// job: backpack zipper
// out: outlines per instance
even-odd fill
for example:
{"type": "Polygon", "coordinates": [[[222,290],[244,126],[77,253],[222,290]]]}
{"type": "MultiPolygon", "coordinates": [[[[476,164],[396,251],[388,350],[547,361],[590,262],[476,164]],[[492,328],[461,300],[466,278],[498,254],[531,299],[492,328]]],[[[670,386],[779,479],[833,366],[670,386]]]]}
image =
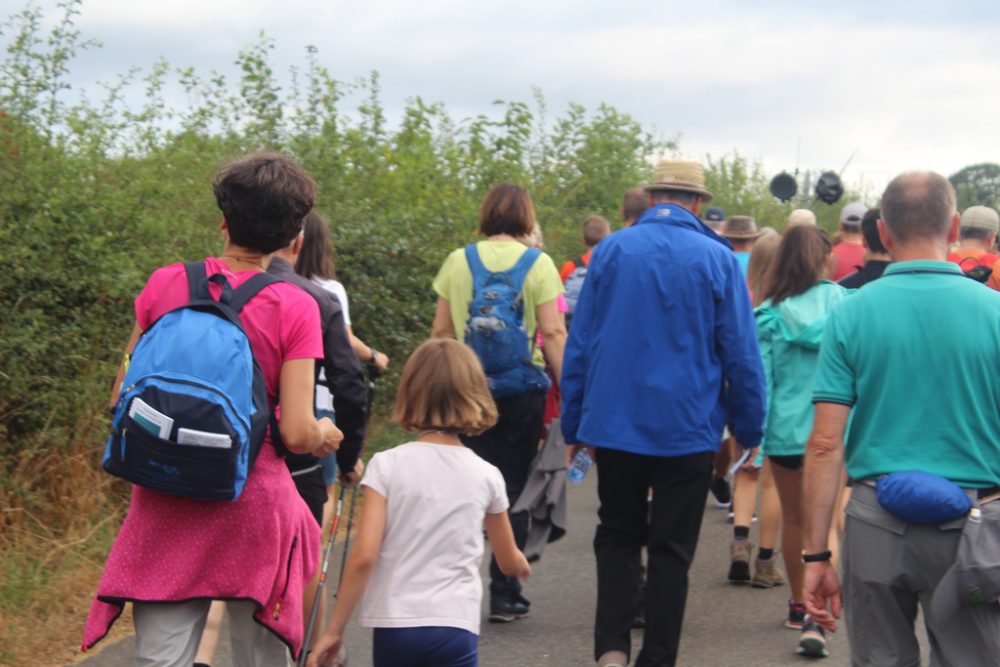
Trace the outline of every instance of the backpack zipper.
{"type": "MultiPolygon", "coordinates": [[[[146,375],[142,379],[160,379],[172,383],[185,385],[194,387],[208,391],[221,398],[228,406],[239,422],[244,428],[249,437],[250,431],[250,427],[248,423],[243,420],[229,396],[218,390],[210,386],[181,378],[177,378],[161,375],[146,375]]],[[[125,395],[136,388],[138,383],[136,383],[126,389],[125,395]]]]}
{"type": "Polygon", "coordinates": [[[298,538],[297,536],[293,538],[287,561],[286,570],[286,580],[283,588],[275,607],[273,614],[273,619],[278,620],[280,615],[280,608],[288,589],[290,581],[290,574],[292,565],[292,561],[298,542],[298,538]]]}

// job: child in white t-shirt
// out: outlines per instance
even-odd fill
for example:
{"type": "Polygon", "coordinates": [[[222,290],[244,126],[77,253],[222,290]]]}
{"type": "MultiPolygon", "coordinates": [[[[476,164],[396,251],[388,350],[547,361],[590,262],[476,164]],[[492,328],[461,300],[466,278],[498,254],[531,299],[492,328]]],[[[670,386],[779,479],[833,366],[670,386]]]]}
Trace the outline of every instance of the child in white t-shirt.
{"type": "Polygon", "coordinates": [[[501,472],[461,444],[458,434],[478,434],[495,424],[498,415],[479,361],[468,347],[452,339],[439,338],[425,341],[405,363],[393,416],[406,429],[419,431],[418,439],[373,456],[362,481],[364,501],[358,538],[348,558],[343,582],[327,629],[314,646],[307,665],[313,667],[328,664],[341,648],[344,629],[360,597],[360,624],[374,628],[373,661],[375,667],[404,667],[428,665],[439,667],[475,667],[482,591],[479,569],[483,554],[483,523],[501,571],[523,580],[531,574],[526,557],[517,549],[507,514],[508,502],[501,472]]]}

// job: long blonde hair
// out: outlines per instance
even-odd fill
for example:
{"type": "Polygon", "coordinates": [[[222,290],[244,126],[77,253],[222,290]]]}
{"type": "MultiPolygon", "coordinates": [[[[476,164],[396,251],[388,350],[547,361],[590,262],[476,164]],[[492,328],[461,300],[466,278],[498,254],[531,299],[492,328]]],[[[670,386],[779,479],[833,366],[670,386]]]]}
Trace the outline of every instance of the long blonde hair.
{"type": "Polygon", "coordinates": [[[753,307],[758,306],[764,299],[764,293],[777,256],[777,251],[783,237],[775,233],[761,236],[755,243],[752,249],[748,265],[747,276],[747,283],[751,294],[753,307]]]}

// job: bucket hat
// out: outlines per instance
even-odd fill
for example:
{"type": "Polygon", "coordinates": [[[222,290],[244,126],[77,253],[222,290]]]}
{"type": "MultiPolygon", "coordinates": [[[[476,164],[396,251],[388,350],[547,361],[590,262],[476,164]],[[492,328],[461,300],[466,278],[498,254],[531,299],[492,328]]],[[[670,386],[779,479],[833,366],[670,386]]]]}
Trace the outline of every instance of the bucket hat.
{"type": "Polygon", "coordinates": [[[750,240],[758,238],[762,232],[758,230],[755,219],[749,216],[736,215],[729,218],[724,222],[719,233],[724,237],[728,239],[739,240],[750,240]]]}

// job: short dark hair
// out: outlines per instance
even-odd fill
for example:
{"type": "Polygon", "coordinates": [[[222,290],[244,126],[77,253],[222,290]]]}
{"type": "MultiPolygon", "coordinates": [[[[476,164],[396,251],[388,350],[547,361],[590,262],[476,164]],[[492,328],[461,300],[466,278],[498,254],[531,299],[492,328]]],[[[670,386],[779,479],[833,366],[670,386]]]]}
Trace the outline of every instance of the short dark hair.
{"type": "Polygon", "coordinates": [[[960,229],[960,240],[971,240],[988,241],[991,236],[995,234],[994,230],[976,227],[964,227],[960,229]]]}
{"type": "Polygon", "coordinates": [[[623,199],[623,216],[625,220],[629,221],[638,219],[648,208],[648,196],[645,190],[641,187],[631,189],[625,192],[623,199]]]}
{"type": "Polygon", "coordinates": [[[315,194],[315,183],[302,167],[289,158],[274,152],[260,152],[227,162],[217,171],[213,184],[216,201],[226,220],[231,241],[237,245],[269,254],[289,245],[302,229],[303,220],[313,207],[315,194]]]}
{"type": "Polygon", "coordinates": [[[482,202],[479,221],[479,232],[486,236],[505,234],[517,238],[529,235],[535,225],[535,213],[532,200],[526,189],[513,183],[505,182],[492,187],[482,202]]]}
{"type": "Polygon", "coordinates": [[[701,195],[688,191],[661,189],[647,191],[650,198],[653,202],[660,203],[671,201],[676,202],[687,208],[691,207],[701,199],[701,195]]]}
{"type": "Polygon", "coordinates": [[[956,211],[956,197],[954,189],[946,178],[934,172],[907,172],[898,176],[891,181],[883,194],[881,203],[882,219],[894,237],[904,244],[914,240],[939,240],[947,237],[950,223],[956,211]]]}
{"type": "Polygon", "coordinates": [[[877,222],[880,217],[880,208],[874,208],[868,210],[863,217],[861,223],[861,232],[870,252],[884,254],[888,252],[884,246],[878,233],[877,222]]]}
{"type": "Polygon", "coordinates": [[[303,226],[303,242],[298,256],[296,260],[295,271],[306,278],[311,280],[315,278],[337,280],[331,242],[327,222],[313,209],[305,218],[303,226]]]}
{"type": "Polygon", "coordinates": [[[600,215],[594,215],[587,218],[583,226],[583,238],[586,246],[592,248],[596,246],[600,241],[611,233],[610,223],[600,215]]]}

